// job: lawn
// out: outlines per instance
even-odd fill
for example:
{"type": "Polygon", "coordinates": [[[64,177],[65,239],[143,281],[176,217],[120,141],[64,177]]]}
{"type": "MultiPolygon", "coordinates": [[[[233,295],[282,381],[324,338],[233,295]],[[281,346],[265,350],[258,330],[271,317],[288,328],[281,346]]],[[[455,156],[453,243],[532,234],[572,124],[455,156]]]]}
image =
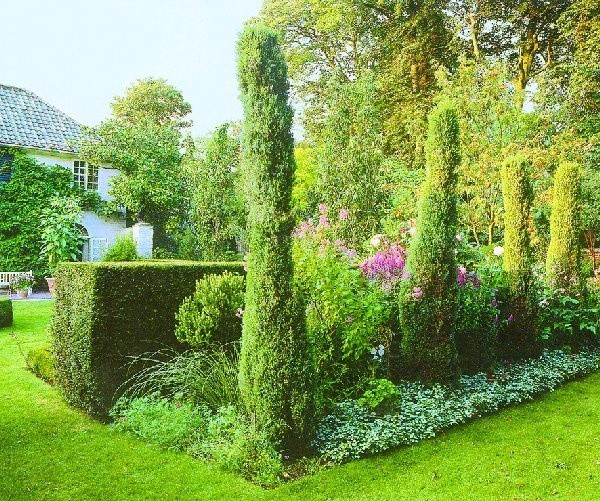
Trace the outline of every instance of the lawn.
{"type": "Polygon", "coordinates": [[[430,499],[597,499],[600,483],[600,373],[571,384],[532,403],[518,406],[454,429],[435,439],[374,458],[362,460],[331,469],[271,491],[266,491],[235,476],[182,454],[162,450],[130,436],[116,432],[64,404],[58,392],[27,371],[16,341],[10,334],[14,332],[24,352],[47,340],[45,329],[51,313],[51,301],[22,301],[14,303],[15,323],[13,327],[0,329],[0,499],[216,499],[277,499],[281,498],[314,499],[390,499],[407,498],[430,499]]]}

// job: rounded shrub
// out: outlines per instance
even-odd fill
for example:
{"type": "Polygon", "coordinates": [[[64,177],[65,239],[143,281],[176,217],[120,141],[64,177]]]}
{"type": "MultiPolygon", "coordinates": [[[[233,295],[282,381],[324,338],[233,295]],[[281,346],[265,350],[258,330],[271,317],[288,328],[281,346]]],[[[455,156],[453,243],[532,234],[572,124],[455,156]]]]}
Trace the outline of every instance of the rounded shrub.
{"type": "Polygon", "coordinates": [[[571,290],[580,284],[580,263],[581,259],[580,240],[582,231],[581,222],[581,178],[579,165],[571,162],[565,162],[560,165],[554,174],[554,185],[552,193],[552,210],[550,218],[550,243],[548,249],[546,263],[546,273],[548,280],[554,281],[555,285],[571,290]]]}
{"type": "Polygon", "coordinates": [[[131,234],[128,233],[117,236],[114,243],[108,248],[103,257],[103,261],[108,262],[121,262],[138,260],[139,256],[137,252],[137,246],[131,234]]]}
{"type": "Polygon", "coordinates": [[[427,169],[425,183],[419,205],[416,234],[409,250],[407,267],[410,277],[403,282],[399,296],[400,323],[403,336],[401,343],[402,362],[409,375],[425,381],[453,381],[458,378],[459,372],[457,352],[453,337],[453,328],[457,307],[457,293],[455,252],[457,221],[456,195],[457,169],[460,162],[459,125],[455,110],[447,103],[442,103],[430,114],[426,151],[427,169]]]}
{"type": "Polygon", "coordinates": [[[29,369],[38,377],[50,384],[54,384],[55,376],[55,359],[52,353],[50,345],[45,345],[27,352],[26,363],[29,369]]]}
{"type": "Polygon", "coordinates": [[[243,30],[238,43],[238,71],[244,115],[242,142],[242,163],[248,208],[248,261],[246,303],[243,325],[239,383],[246,410],[259,429],[277,449],[301,451],[311,442],[314,414],[313,368],[310,362],[303,309],[297,300],[293,285],[294,270],[291,249],[292,218],[290,212],[292,187],[295,167],[293,138],[291,132],[293,112],[288,103],[287,69],[276,33],[261,25],[249,25],[243,30]]]}
{"type": "Polygon", "coordinates": [[[528,163],[523,156],[517,155],[506,159],[501,170],[502,192],[504,201],[505,217],[503,268],[506,291],[504,310],[503,327],[500,332],[500,351],[503,356],[510,358],[530,357],[540,355],[541,349],[537,329],[537,310],[535,284],[533,279],[529,231],[529,218],[533,193],[527,173],[528,163]]]}
{"type": "Polygon", "coordinates": [[[0,298],[0,328],[12,325],[13,321],[13,311],[12,302],[10,298],[0,298]]]}
{"type": "Polygon", "coordinates": [[[226,272],[221,275],[209,275],[197,281],[195,293],[184,300],[176,316],[177,324],[175,334],[179,341],[186,343],[193,347],[207,346],[213,343],[226,344],[240,339],[244,303],[245,281],[243,276],[226,272]]]}

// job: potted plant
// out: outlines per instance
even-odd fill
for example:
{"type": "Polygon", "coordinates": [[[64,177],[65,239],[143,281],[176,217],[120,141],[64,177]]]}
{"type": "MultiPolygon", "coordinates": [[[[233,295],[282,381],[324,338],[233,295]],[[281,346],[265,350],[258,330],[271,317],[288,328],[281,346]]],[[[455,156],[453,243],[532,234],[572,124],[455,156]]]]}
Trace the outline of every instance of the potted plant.
{"type": "Polygon", "coordinates": [[[80,250],[81,234],[77,226],[81,216],[81,210],[77,201],[74,197],[56,197],[51,200],[49,205],[42,214],[42,253],[47,259],[50,276],[46,278],[50,293],[54,296],[55,284],[54,274],[57,266],[60,262],[77,260],[80,250]]]}
{"type": "Polygon", "coordinates": [[[32,287],[34,282],[34,278],[30,275],[23,273],[11,279],[11,288],[17,291],[18,296],[21,298],[27,298],[29,292],[32,287]]]}

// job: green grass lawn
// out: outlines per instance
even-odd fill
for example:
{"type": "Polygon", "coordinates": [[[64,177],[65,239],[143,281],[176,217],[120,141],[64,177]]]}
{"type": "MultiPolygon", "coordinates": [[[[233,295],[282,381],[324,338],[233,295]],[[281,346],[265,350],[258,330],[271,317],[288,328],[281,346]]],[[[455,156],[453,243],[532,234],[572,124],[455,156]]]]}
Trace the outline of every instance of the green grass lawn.
{"type": "Polygon", "coordinates": [[[57,391],[28,372],[15,340],[10,335],[13,331],[26,351],[48,340],[45,330],[51,311],[51,301],[23,301],[14,303],[15,322],[13,327],[0,329],[0,499],[290,499],[547,499],[600,499],[600,373],[570,384],[534,402],[516,407],[451,430],[446,435],[374,458],[366,459],[331,469],[271,491],[266,491],[237,477],[181,453],[165,451],[128,435],[116,432],[65,405],[57,391]]]}

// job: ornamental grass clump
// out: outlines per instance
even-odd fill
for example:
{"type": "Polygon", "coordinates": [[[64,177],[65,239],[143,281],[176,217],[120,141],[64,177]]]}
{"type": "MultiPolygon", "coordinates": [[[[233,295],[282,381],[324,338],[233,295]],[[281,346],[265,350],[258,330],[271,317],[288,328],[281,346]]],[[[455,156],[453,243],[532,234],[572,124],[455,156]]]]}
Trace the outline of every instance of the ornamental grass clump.
{"type": "Polygon", "coordinates": [[[420,201],[416,234],[409,250],[407,269],[410,277],[402,283],[399,300],[400,314],[400,324],[403,335],[401,344],[402,362],[410,377],[415,377],[424,381],[455,381],[459,375],[457,351],[453,337],[453,327],[457,309],[457,292],[455,250],[456,244],[457,213],[456,200],[457,168],[460,162],[459,124],[455,110],[448,103],[442,103],[430,115],[426,147],[427,173],[422,197],[420,201]]]}
{"type": "Polygon", "coordinates": [[[308,446],[313,432],[314,406],[312,382],[313,368],[309,359],[303,309],[294,291],[293,282],[291,195],[295,165],[291,128],[294,113],[288,103],[287,66],[276,33],[261,25],[249,25],[243,30],[238,43],[238,71],[244,115],[242,139],[242,169],[244,174],[248,211],[248,246],[246,307],[243,318],[239,384],[245,408],[257,428],[277,450],[300,452],[308,446]]]}
{"type": "Polygon", "coordinates": [[[505,209],[505,218],[503,268],[506,291],[506,318],[500,333],[500,351],[502,356],[509,358],[537,357],[541,352],[541,345],[538,338],[537,325],[537,310],[534,279],[532,272],[529,226],[530,209],[533,193],[527,174],[528,162],[523,156],[518,155],[509,158],[505,161],[501,170],[502,190],[505,209]]]}
{"type": "Polygon", "coordinates": [[[550,241],[547,254],[546,265],[546,274],[547,278],[553,286],[572,291],[580,285],[580,263],[581,259],[580,242],[582,232],[581,223],[581,179],[579,165],[571,162],[566,162],[561,164],[555,172],[552,196],[552,210],[550,218],[550,241]]]}

